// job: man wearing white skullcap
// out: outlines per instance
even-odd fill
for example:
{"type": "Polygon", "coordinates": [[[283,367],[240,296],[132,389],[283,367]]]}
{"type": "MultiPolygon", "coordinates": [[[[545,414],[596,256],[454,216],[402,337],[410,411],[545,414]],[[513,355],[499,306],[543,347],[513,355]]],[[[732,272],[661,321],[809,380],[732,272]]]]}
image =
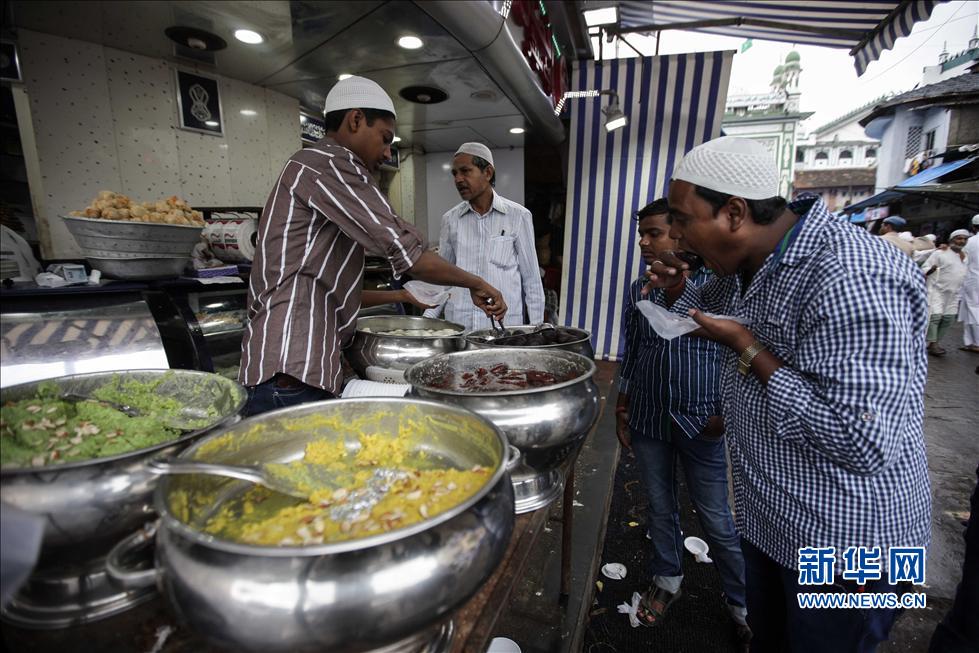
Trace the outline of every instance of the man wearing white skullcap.
{"type": "MultiPolygon", "coordinates": [[[[903,592],[897,583],[908,568],[889,564],[888,547],[926,547],[930,541],[931,499],[922,427],[923,393],[927,369],[924,336],[929,317],[922,273],[910,258],[880,239],[832,215],[820,198],[805,195],[789,205],[778,194],[778,169],[766,146],[744,138],[723,137],[693,148],[675,167],[669,189],[671,233],[680,248],[700,255],[718,277],[698,288],[688,283],[677,302],[701,308],[689,311],[700,328],[694,333],[721,343],[733,352],[728,372],[722,376],[723,414],[734,482],[735,519],[745,559],[748,623],[754,633],[753,650],[832,651],[872,651],[888,634],[898,610],[801,610],[795,594],[808,591],[903,592]],[[867,560],[881,573],[864,575],[852,573],[867,560]],[[738,320],[707,316],[706,311],[738,320]]],[[[650,288],[677,288],[689,265],[678,257],[663,252],[648,273],[650,288]]]]}
{"type": "Polygon", "coordinates": [[[930,317],[927,335],[928,351],[931,355],[942,356],[947,352],[939,343],[948,329],[954,321],[959,311],[959,296],[966,274],[966,254],[962,251],[970,234],[966,229],[960,229],[952,232],[949,236],[947,249],[938,249],[932,253],[922,266],[927,278],[927,283],[930,317]]]}
{"type": "Polygon", "coordinates": [[[961,301],[958,320],[963,322],[963,333],[964,345],[961,350],[979,354],[979,213],[971,219],[970,227],[973,235],[969,238],[963,250],[966,257],[966,272],[961,291],[961,301]]]}
{"type": "MultiPolygon", "coordinates": [[[[442,215],[438,253],[447,260],[470,272],[481,275],[500,290],[511,309],[505,321],[508,325],[535,324],[543,323],[544,307],[544,293],[536,251],[532,217],[528,209],[495,193],[495,167],[492,152],[485,144],[467,141],[458,148],[452,160],[451,173],[456,189],[463,201],[442,215]]],[[[444,319],[464,325],[469,330],[488,328],[485,316],[458,292],[452,292],[444,307],[444,319]]],[[[426,316],[438,316],[442,308],[426,310],[426,316]]]]}
{"type": "Polygon", "coordinates": [[[421,280],[469,289],[469,300],[486,314],[504,318],[507,304],[499,291],[484,279],[463,270],[428,251],[422,236],[394,212],[373,178],[383,160],[390,158],[397,123],[392,99],[376,82],[356,76],[338,82],[328,93],[324,107],[326,136],[314,145],[295,153],[287,160],[261,214],[248,295],[248,324],[243,341],[239,381],[247,388],[249,397],[245,410],[247,414],[338,396],[344,379],[340,350],[352,340],[359,309],[363,306],[394,301],[419,302],[406,292],[362,291],[364,253],[388,259],[396,279],[406,272],[421,280]]]}

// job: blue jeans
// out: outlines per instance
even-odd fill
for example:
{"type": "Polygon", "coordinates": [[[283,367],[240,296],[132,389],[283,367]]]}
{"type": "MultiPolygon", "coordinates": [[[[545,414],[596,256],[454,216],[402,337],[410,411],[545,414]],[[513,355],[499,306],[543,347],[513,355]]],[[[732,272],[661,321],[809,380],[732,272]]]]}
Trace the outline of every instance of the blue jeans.
{"type": "Polygon", "coordinates": [[[632,446],[649,499],[648,521],[653,553],[649,570],[657,587],[676,592],[682,580],[682,564],[683,540],[680,529],[676,476],[676,463],[679,458],[683,464],[689,493],[710,547],[709,556],[715,561],[729,605],[746,606],[744,563],[728,502],[727,468],[724,438],[687,437],[676,425],[672,425],[671,442],[633,435],[632,446]]]}
{"type": "Polygon", "coordinates": [[[323,389],[301,383],[293,387],[280,387],[277,376],[256,386],[246,387],[248,398],[242,415],[246,417],[259,414],[286,407],[317,401],[335,398],[334,395],[323,389]]]}
{"type": "MultiPolygon", "coordinates": [[[[895,609],[803,609],[798,606],[798,592],[857,592],[859,587],[851,581],[838,580],[834,585],[802,586],[798,584],[799,571],[783,567],[746,540],[741,539],[746,569],[748,621],[753,633],[751,653],[785,652],[794,653],[873,653],[879,643],[887,640],[889,632],[900,611],[895,609]]],[[[864,587],[864,592],[893,592],[900,595],[908,588],[903,584],[898,586],[889,584],[885,576],[882,580],[869,582],[864,587]]]]}

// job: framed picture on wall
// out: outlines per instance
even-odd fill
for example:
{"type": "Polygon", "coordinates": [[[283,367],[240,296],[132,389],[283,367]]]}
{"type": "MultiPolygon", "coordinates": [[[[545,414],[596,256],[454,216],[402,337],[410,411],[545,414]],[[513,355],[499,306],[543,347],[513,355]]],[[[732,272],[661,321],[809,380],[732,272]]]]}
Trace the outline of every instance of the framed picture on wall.
{"type": "Polygon", "coordinates": [[[175,73],[177,89],[178,126],[180,129],[218,136],[223,136],[223,119],[218,80],[177,69],[175,73]]]}
{"type": "Polygon", "coordinates": [[[13,41],[0,40],[0,81],[20,82],[22,80],[18,54],[16,45],[13,41]]]}

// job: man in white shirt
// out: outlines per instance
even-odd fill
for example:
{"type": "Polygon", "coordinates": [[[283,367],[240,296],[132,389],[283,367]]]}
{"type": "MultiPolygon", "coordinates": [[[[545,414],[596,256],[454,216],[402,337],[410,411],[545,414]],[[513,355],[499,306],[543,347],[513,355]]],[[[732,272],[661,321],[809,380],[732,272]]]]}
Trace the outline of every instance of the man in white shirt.
{"type": "Polygon", "coordinates": [[[964,323],[964,343],[963,350],[979,354],[979,213],[972,218],[971,226],[973,234],[966,244],[963,250],[966,255],[966,276],[961,291],[962,298],[958,320],[964,323]]]}
{"type": "MultiPolygon", "coordinates": [[[[492,154],[486,145],[479,143],[463,143],[452,159],[452,178],[463,201],[443,214],[438,251],[442,258],[473,274],[478,274],[500,290],[510,310],[503,321],[507,325],[538,324],[543,321],[544,295],[535,245],[532,216],[526,208],[499,195],[494,191],[495,173],[492,154]]],[[[467,330],[488,329],[491,325],[485,313],[465,305],[472,302],[454,289],[444,307],[444,319],[463,325],[467,330]]],[[[424,313],[429,317],[437,317],[442,309],[430,309],[424,313]]]]}
{"type": "Polygon", "coordinates": [[[954,321],[959,309],[959,296],[966,274],[966,254],[962,251],[970,234],[964,228],[951,233],[949,239],[949,248],[945,250],[938,250],[929,257],[923,266],[926,275],[930,317],[927,335],[928,353],[937,356],[945,355],[946,351],[939,343],[944,334],[954,321]]]}

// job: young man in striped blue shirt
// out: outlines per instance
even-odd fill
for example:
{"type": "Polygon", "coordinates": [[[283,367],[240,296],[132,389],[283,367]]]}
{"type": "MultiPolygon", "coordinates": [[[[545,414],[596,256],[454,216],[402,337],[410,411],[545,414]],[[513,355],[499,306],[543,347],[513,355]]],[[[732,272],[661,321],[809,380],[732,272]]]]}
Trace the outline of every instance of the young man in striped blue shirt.
{"type": "MultiPolygon", "coordinates": [[[[680,299],[712,313],[740,318],[745,324],[690,311],[703,337],[723,345],[727,353],[722,382],[723,411],[734,482],[735,520],[744,552],[749,620],[754,636],[751,650],[801,653],[830,651],[871,652],[886,638],[900,610],[897,606],[809,609],[803,598],[816,594],[902,599],[913,583],[925,583],[924,550],[930,541],[931,498],[922,422],[927,363],[924,340],[929,316],[922,273],[902,251],[832,215],[814,195],[789,204],[779,196],[779,171],[766,146],[746,138],[722,137],[691,149],[674,170],[669,191],[671,234],[682,248],[699,254],[718,277],[698,289],[687,284],[680,299]]],[[[666,253],[650,266],[649,288],[676,288],[688,265],[666,253]]]]}
{"type": "MultiPolygon", "coordinates": [[[[657,625],[681,593],[683,545],[679,522],[676,475],[678,460],[683,464],[688,490],[707,538],[742,645],[752,638],[746,623],[744,563],[728,502],[727,472],[720,390],[722,349],[716,342],[692,336],[682,336],[669,340],[659,337],[636,307],[636,303],[647,298],[642,295],[645,277],[633,281],[622,315],[626,347],[620,372],[617,408],[617,434],[622,445],[634,451],[649,499],[648,532],[652,545],[649,573],[654,577],[648,591],[643,594],[637,616],[645,626],[657,625]]],[[[669,235],[667,199],[658,199],[638,212],[639,247],[647,265],[659,259],[662,252],[676,250],[677,244],[669,235]]],[[[712,278],[711,272],[703,268],[684,276],[680,283],[666,290],[654,290],[648,299],[667,307],[670,311],[685,316],[691,305],[683,299],[685,286],[700,287],[712,278]]]]}

